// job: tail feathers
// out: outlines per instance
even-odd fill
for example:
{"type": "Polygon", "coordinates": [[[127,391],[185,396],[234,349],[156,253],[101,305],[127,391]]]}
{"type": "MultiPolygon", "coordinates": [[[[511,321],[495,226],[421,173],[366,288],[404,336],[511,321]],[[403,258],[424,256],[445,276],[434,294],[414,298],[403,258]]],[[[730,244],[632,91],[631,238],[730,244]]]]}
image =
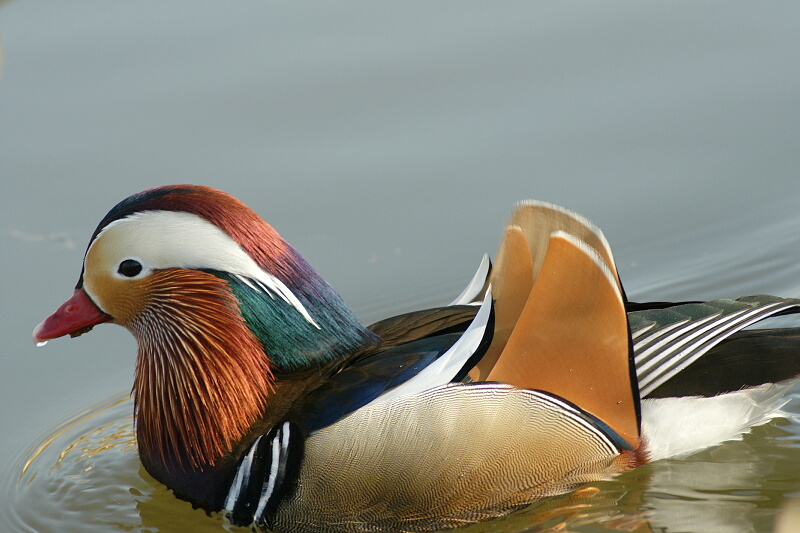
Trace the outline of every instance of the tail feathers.
{"type": "MultiPolygon", "coordinates": [[[[632,377],[632,360],[624,299],[615,275],[598,251],[570,234],[558,230],[551,236],[535,280],[506,344],[486,379],[490,381],[501,381],[522,388],[542,390],[560,396],[592,414],[607,425],[635,449],[639,444],[639,421],[638,388],[632,377]]],[[[516,249],[519,245],[518,231],[512,228],[505,242],[514,241],[503,250],[516,249]]],[[[501,284],[513,279],[505,276],[506,269],[494,271],[502,273],[501,284]]]]}
{"type": "Polygon", "coordinates": [[[782,414],[780,409],[790,400],[785,396],[797,380],[793,379],[775,383],[769,383],[708,397],[698,396],[647,398],[643,399],[642,437],[646,444],[649,459],[653,461],[665,458],[686,455],[732,439],[738,439],[752,428],[782,414]]]}

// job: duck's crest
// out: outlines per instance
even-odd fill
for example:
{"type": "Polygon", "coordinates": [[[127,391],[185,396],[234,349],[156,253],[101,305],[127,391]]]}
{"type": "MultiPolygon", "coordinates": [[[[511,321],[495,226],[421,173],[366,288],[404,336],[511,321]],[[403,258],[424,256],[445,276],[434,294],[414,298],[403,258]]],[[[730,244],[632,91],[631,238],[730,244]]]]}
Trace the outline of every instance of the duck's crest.
{"type": "Polygon", "coordinates": [[[170,185],[150,189],[134,194],[121,201],[108,212],[98,225],[90,239],[90,244],[110,223],[144,211],[170,211],[192,213],[210,222],[229,234],[262,268],[285,275],[292,272],[285,256],[298,255],[280,236],[272,227],[242,202],[227,193],[208,187],[196,185],[170,185]]]}

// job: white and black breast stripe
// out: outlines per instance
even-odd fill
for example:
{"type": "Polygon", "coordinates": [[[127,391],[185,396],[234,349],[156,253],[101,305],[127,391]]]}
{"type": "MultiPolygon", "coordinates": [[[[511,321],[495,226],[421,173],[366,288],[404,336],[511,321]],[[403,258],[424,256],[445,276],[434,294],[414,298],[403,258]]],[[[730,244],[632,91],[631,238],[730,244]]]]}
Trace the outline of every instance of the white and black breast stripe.
{"type": "Polygon", "coordinates": [[[257,522],[260,520],[267,506],[274,497],[279,481],[282,481],[285,474],[291,432],[289,422],[285,422],[282,427],[273,438],[271,444],[271,459],[268,480],[263,484],[258,505],[254,516],[257,522]]]}
{"type": "Polygon", "coordinates": [[[255,441],[248,452],[243,459],[238,468],[232,484],[225,501],[224,509],[229,511],[233,510],[242,492],[242,487],[249,484],[250,473],[252,466],[254,455],[263,436],[262,434],[255,441]]]}
{"type": "Polygon", "coordinates": [[[225,510],[230,512],[230,521],[236,525],[268,524],[272,515],[283,497],[287,495],[292,487],[293,480],[302,458],[302,435],[295,425],[287,421],[271,430],[268,434],[258,437],[242,460],[237,470],[225,501],[225,510]]]}

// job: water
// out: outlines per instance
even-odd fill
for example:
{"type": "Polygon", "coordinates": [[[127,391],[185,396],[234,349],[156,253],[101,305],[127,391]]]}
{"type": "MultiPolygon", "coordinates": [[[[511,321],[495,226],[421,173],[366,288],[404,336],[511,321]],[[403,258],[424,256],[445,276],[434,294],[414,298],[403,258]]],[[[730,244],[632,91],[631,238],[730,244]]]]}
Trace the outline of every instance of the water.
{"type": "MultiPolygon", "coordinates": [[[[129,431],[135,343],[122,328],[99,326],[89,335],[36,348],[29,339],[32,328],[69,296],[78,276],[84,245],[99,219],[115,202],[138,190],[165,183],[190,182],[215,186],[238,196],[263,215],[325,275],[366,322],[402,311],[449,302],[461,291],[485,252],[494,252],[512,202],[531,197],[560,203],[587,215],[607,232],[628,294],[640,300],[728,297],[758,292],[800,297],[800,150],[800,69],[800,6],[753,8],[720,3],[647,5],[629,1],[608,5],[420,3],[399,5],[177,2],[173,3],[18,1],[0,2],[0,167],[1,296],[0,425],[0,531],[218,531],[228,526],[178,500],[140,469],[129,431]]],[[[474,531],[626,531],[634,528],[674,531],[770,531],[778,515],[800,495],[798,400],[786,407],[789,414],[737,441],[686,459],[661,462],[504,519],[471,527],[474,531]]]]}

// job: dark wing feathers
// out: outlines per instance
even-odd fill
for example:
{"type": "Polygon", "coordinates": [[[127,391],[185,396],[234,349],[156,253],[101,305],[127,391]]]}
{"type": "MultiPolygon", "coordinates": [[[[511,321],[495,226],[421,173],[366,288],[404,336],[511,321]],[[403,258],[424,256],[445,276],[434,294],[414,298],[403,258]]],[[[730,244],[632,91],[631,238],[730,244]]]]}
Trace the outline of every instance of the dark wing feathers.
{"type": "Polygon", "coordinates": [[[300,398],[286,416],[307,433],[317,431],[370,402],[386,391],[404,383],[425,368],[448,350],[459,338],[475,317],[479,307],[470,305],[457,305],[407,313],[375,323],[369,329],[381,337],[382,341],[379,347],[355,355],[336,373],[315,389],[313,393],[300,398]]]}
{"type": "Polygon", "coordinates": [[[686,304],[700,304],[705,302],[699,301],[671,302],[667,301],[639,302],[625,301],[625,305],[627,313],[657,309],[663,309],[686,304]]]}
{"type": "Polygon", "coordinates": [[[382,338],[380,344],[352,354],[346,359],[306,370],[282,373],[277,376],[274,393],[260,423],[264,431],[286,420],[293,420],[305,433],[315,431],[374,399],[382,392],[409,379],[449,349],[468,326],[478,311],[478,307],[463,305],[413,312],[384,320],[373,325],[370,329],[382,338]]]}
{"type": "Polygon", "coordinates": [[[385,391],[401,384],[417,374],[449,349],[460,338],[460,333],[452,333],[422,339],[384,350],[364,355],[330,378],[312,393],[301,400],[286,416],[307,433],[316,431],[336,421],[351,412],[365,405],[376,398],[385,391]]]}
{"type": "Polygon", "coordinates": [[[753,330],[741,331],[724,340],[711,351],[688,366],[676,376],[655,389],[649,394],[647,398],[657,398],[691,396],[699,395],[708,397],[749,387],[755,387],[765,383],[777,383],[800,375],[800,328],[789,328],[777,330],[753,330]]]}
{"type": "Polygon", "coordinates": [[[463,332],[474,318],[480,307],[472,305],[453,305],[455,306],[442,307],[408,313],[382,320],[373,324],[367,328],[382,338],[382,346],[395,346],[407,342],[435,335],[453,332],[463,332]]]}
{"type": "MultiPolygon", "coordinates": [[[[718,300],[697,304],[682,304],[667,308],[628,313],[631,334],[634,341],[634,355],[641,396],[648,397],[658,388],[675,380],[678,385],[684,379],[683,372],[706,354],[714,355],[721,343],[744,328],[768,317],[789,312],[800,312],[800,300],[779,298],[771,296],[750,296],[732,300],[718,300]]],[[[725,349],[729,365],[734,349],[729,345],[725,349]]],[[[757,364],[758,357],[753,360],[737,359],[740,363],[757,364]]],[[[784,380],[796,375],[787,370],[784,380]]],[[[747,344],[749,351],[755,345],[752,341],[747,344]]],[[[761,344],[768,342],[761,336],[761,344]]],[[[705,371],[711,369],[704,364],[705,371]]]]}

